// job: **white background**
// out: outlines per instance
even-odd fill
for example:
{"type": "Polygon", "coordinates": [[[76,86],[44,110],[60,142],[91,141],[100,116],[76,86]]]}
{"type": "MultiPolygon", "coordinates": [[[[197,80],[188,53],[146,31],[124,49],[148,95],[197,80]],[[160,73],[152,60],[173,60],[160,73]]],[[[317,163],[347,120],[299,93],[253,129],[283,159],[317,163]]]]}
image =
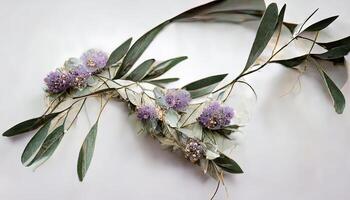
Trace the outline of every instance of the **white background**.
{"type": "MultiPolygon", "coordinates": [[[[244,200],[260,199],[345,200],[350,199],[350,113],[349,104],[342,115],[337,115],[319,77],[312,69],[300,77],[301,89],[297,83],[298,73],[276,65],[271,65],[247,79],[257,91],[258,97],[250,122],[244,129],[244,134],[232,155],[245,171],[242,175],[226,176],[229,199],[244,200]],[[296,85],[295,90],[289,90],[296,85]]],[[[160,149],[159,144],[148,137],[137,136],[123,104],[111,102],[103,114],[100,123],[94,157],[84,183],[79,182],[76,173],[76,163],[80,146],[89,128],[86,115],[82,115],[74,129],[67,134],[52,158],[35,172],[20,165],[20,155],[32,134],[14,138],[0,138],[0,199],[5,200],[52,200],[73,199],[77,200],[100,199],[106,200],[125,199],[208,199],[217,185],[212,179],[201,175],[200,168],[194,167],[180,156],[160,149]]],[[[74,1],[68,0],[53,1],[43,0],[0,0],[0,53],[1,57],[0,100],[0,133],[15,123],[41,114],[43,110],[43,78],[51,70],[62,65],[66,58],[79,55],[85,50],[95,47],[110,52],[118,45],[131,36],[137,37],[164,20],[192,7],[207,2],[203,0],[182,1],[166,0],[145,1],[141,0],[101,0],[97,1],[85,0],[74,1]]],[[[245,64],[257,27],[256,21],[241,25],[204,23],[188,24],[173,24],[160,34],[141,59],[154,58],[161,60],[186,54],[190,58],[170,72],[167,77],[176,76],[182,79],[173,86],[178,86],[209,75],[229,72],[232,79],[245,64]]],[[[320,37],[321,41],[336,39],[350,35],[349,0],[328,1],[324,0],[291,0],[277,2],[280,7],[287,2],[286,21],[301,22],[316,8],[321,8],[313,20],[317,20],[333,15],[341,15],[320,37]]],[[[350,100],[350,83],[341,88],[346,98],[350,100]]],[[[331,73],[332,78],[339,74],[345,77],[348,72],[342,68],[339,73],[331,73]]],[[[225,199],[225,190],[221,188],[216,199],[225,199]]],[[[95,101],[90,101],[89,106],[94,108],[95,101]]],[[[95,115],[89,114],[90,119],[94,120],[95,115]]],[[[302,45],[295,44],[298,50],[302,45]]]]}

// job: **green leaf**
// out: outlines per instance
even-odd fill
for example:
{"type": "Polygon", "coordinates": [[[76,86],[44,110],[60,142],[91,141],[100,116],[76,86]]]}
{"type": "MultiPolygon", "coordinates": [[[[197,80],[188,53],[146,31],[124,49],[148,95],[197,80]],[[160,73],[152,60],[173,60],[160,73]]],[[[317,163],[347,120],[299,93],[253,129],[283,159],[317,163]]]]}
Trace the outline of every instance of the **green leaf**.
{"type": "Polygon", "coordinates": [[[90,130],[84,141],[80,150],[77,167],[77,171],[78,175],[80,181],[84,181],[83,180],[90,165],[94,151],[96,138],[98,123],[98,121],[97,121],[90,130]]]}
{"type": "Polygon", "coordinates": [[[28,162],[32,156],[34,156],[37,151],[40,147],[44,141],[48,133],[51,123],[51,121],[48,121],[44,126],[40,128],[36,134],[34,135],[25,148],[22,154],[21,159],[22,164],[24,164],[28,162]]]}
{"type": "Polygon", "coordinates": [[[45,140],[42,144],[41,147],[38,152],[35,156],[34,159],[26,166],[30,166],[34,163],[40,162],[44,162],[49,159],[57,148],[62,139],[64,135],[64,125],[61,125],[55,129],[47,136],[45,140]]]}
{"type": "Polygon", "coordinates": [[[220,157],[215,159],[214,160],[215,164],[222,168],[225,171],[231,173],[243,173],[242,169],[240,167],[235,161],[223,154],[220,154],[220,157]]]}
{"type": "Polygon", "coordinates": [[[318,61],[312,58],[309,59],[314,63],[321,75],[329,92],[334,104],[335,111],[339,114],[342,114],[345,107],[345,98],[341,91],[340,90],[332,80],[326,73],[322,68],[322,67],[318,61]]]}
{"type": "Polygon", "coordinates": [[[185,56],[181,57],[179,57],[170,59],[163,62],[155,66],[148,75],[144,78],[145,80],[152,79],[156,78],[162,75],[172,68],[173,67],[182,61],[187,59],[187,57],[185,56]]]}
{"type": "Polygon", "coordinates": [[[350,36],[348,36],[348,37],[337,40],[336,41],[328,42],[320,43],[322,42],[317,42],[317,44],[327,49],[331,49],[337,47],[345,45],[350,45],[350,36]]]}
{"type": "Polygon", "coordinates": [[[161,24],[146,33],[135,42],[127,53],[123,60],[122,65],[120,66],[114,79],[118,79],[122,77],[128,72],[138,59],[143,53],[158,34],[164,27],[170,23],[170,21],[166,21],[161,24]]]}
{"type": "Polygon", "coordinates": [[[295,29],[297,26],[297,24],[293,23],[283,22],[283,25],[287,27],[287,28],[291,33],[292,35],[294,33],[295,29]]]}
{"type": "Polygon", "coordinates": [[[137,81],[141,81],[150,71],[152,67],[152,64],[156,61],[153,59],[149,59],[140,64],[135,70],[130,73],[126,79],[127,80],[137,81]]]}
{"type": "Polygon", "coordinates": [[[244,70],[245,71],[250,67],[253,65],[256,60],[261,54],[269,42],[275,31],[276,26],[278,21],[278,9],[276,4],[275,3],[271,3],[266,10],[263,16],[258,29],[251,51],[246,64],[244,70]]]}
{"type": "Polygon", "coordinates": [[[327,18],[313,24],[308,27],[303,31],[305,32],[309,32],[318,31],[322,30],[328,26],[335,20],[339,17],[337,16],[333,16],[328,18],[327,18]]]}
{"type": "Polygon", "coordinates": [[[274,60],[270,62],[273,63],[278,63],[284,65],[285,67],[292,68],[298,66],[306,60],[307,56],[308,55],[303,55],[301,56],[300,56],[288,59],[282,60],[274,60]]]}
{"type": "Polygon", "coordinates": [[[334,107],[336,111],[338,114],[342,114],[345,107],[345,98],[341,91],[340,90],[336,85],[324,71],[322,71],[322,75],[324,79],[327,86],[328,90],[331,95],[332,98],[334,102],[334,107]]]}
{"type": "Polygon", "coordinates": [[[312,56],[323,60],[328,60],[337,59],[341,58],[345,56],[349,53],[350,49],[350,44],[346,44],[348,45],[344,45],[333,48],[324,53],[320,54],[312,54],[312,56]]]}
{"type": "Polygon", "coordinates": [[[62,112],[58,112],[54,113],[50,113],[50,114],[24,121],[14,126],[3,133],[3,136],[9,137],[24,133],[30,131],[34,130],[38,128],[42,125],[51,120],[61,113],[62,112]]]}
{"type": "Polygon", "coordinates": [[[204,78],[193,82],[182,87],[182,89],[186,89],[191,95],[192,98],[197,98],[208,94],[212,92],[215,88],[227,75],[228,74],[219,74],[221,75],[216,75],[204,78]]]}
{"type": "Polygon", "coordinates": [[[266,7],[264,0],[252,0],[248,1],[244,0],[216,0],[200,6],[191,9],[173,18],[172,20],[181,21],[201,21],[230,22],[237,23],[245,21],[257,19],[262,16],[262,14],[266,7]]]}
{"type": "Polygon", "coordinates": [[[110,66],[114,64],[115,64],[122,59],[127,52],[131,44],[132,38],[130,38],[123,43],[111,53],[107,62],[106,66],[110,66]]]}
{"type": "Polygon", "coordinates": [[[161,87],[165,87],[163,86],[169,83],[174,82],[179,80],[179,78],[167,78],[163,79],[159,79],[147,81],[148,83],[161,87]]]}

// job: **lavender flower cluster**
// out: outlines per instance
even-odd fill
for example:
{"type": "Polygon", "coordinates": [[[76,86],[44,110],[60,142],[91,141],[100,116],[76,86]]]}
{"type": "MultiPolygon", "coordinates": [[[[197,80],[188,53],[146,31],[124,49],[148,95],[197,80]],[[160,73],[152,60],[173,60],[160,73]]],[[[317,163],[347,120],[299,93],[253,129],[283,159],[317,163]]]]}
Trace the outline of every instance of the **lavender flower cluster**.
{"type": "Polygon", "coordinates": [[[137,118],[142,121],[151,120],[153,120],[157,118],[157,112],[156,108],[152,106],[145,105],[140,107],[137,110],[137,118]]]}
{"type": "Polygon", "coordinates": [[[181,89],[168,89],[165,95],[165,100],[168,106],[173,109],[179,111],[184,111],[187,107],[188,106],[190,101],[191,101],[190,93],[188,91],[181,89]]]}
{"type": "Polygon", "coordinates": [[[230,124],[231,119],[234,117],[234,112],[232,108],[226,106],[222,106],[217,102],[212,102],[204,109],[198,119],[199,123],[203,126],[209,129],[216,130],[220,129],[230,124]]]}
{"type": "Polygon", "coordinates": [[[46,84],[47,88],[47,92],[55,94],[63,92],[70,88],[75,88],[79,89],[83,88],[87,86],[87,82],[91,75],[100,72],[104,68],[106,64],[108,59],[108,55],[103,51],[94,49],[90,49],[81,55],[80,59],[76,58],[71,58],[65,62],[65,70],[56,69],[56,71],[50,72],[44,80],[46,84]]]}

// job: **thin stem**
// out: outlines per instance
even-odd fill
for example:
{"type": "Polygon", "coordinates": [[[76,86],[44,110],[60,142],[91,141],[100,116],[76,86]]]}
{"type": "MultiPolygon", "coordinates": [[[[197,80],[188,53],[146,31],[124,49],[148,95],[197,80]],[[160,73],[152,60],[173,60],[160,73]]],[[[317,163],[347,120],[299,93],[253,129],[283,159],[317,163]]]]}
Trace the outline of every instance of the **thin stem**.
{"type": "Polygon", "coordinates": [[[101,116],[102,112],[107,104],[111,98],[112,97],[109,97],[101,108],[97,118],[97,120],[98,122],[101,116]]]}
{"type": "Polygon", "coordinates": [[[189,119],[194,113],[195,112],[197,111],[202,104],[202,103],[198,105],[189,116],[185,119],[184,123],[182,123],[181,128],[183,128],[184,127],[186,123],[189,119]]]}
{"type": "Polygon", "coordinates": [[[85,103],[87,99],[86,97],[83,101],[83,102],[80,107],[77,113],[71,123],[66,130],[69,130],[73,124],[76,120],[82,109],[85,104],[85,103]]]}
{"type": "Polygon", "coordinates": [[[211,200],[213,200],[217,193],[220,186],[220,180],[219,180],[214,193],[210,199],[211,200]]]}

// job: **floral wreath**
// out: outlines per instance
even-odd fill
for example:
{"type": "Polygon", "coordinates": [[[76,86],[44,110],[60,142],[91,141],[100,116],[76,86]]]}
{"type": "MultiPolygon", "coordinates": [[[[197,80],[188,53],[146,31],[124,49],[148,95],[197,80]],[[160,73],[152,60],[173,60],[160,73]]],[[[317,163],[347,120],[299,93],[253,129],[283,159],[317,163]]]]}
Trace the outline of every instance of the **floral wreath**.
{"type": "Polygon", "coordinates": [[[233,173],[243,173],[241,167],[228,155],[226,150],[232,147],[232,136],[240,130],[241,125],[230,123],[235,116],[235,110],[224,103],[234,90],[235,83],[244,83],[255,93],[254,89],[242,78],[263,68],[271,63],[278,63],[290,69],[304,71],[299,67],[305,62],[307,67],[315,67],[320,74],[334,104],[335,111],[341,115],[345,106],[345,99],[341,91],[324,70],[323,62],[330,62],[336,65],[344,65],[345,61],[344,57],[350,50],[350,37],[330,42],[321,42],[317,40],[319,32],[329,26],[338,16],[330,17],[317,22],[305,28],[304,26],[317,10],[312,13],[303,23],[299,24],[284,22],[285,4],[278,13],[278,6],[274,2],[266,8],[263,0],[259,0],[248,3],[245,1],[217,0],[189,10],[160,24],[146,33],[131,45],[132,39],[128,39],[118,47],[109,55],[103,51],[96,49],[91,49],[82,54],[80,58],[69,58],[63,66],[48,74],[45,79],[48,108],[41,116],[21,122],[4,132],[2,136],[11,137],[38,129],[25,148],[20,160],[25,166],[40,165],[50,158],[77,118],[89,97],[100,97],[101,105],[100,111],[95,122],[88,133],[80,149],[77,165],[78,180],[83,180],[92,160],[100,116],[107,103],[111,100],[125,102],[139,129],[139,133],[147,134],[158,140],[161,145],[170,150],[182,152],[185,158],[194,164],[199,165],[203,172],[218,180],[218,185],[212,198],[214,197],[220,184],[224,182],[224,172],[233,173]],[[231,22],[237,23],[260,19],[260,24],[246,64],[241,73],[227,84],[218,88],[221,81],[225,78],[227,74],[214,75],[198,80],[176,89],[166,89],[164,85],[178,80],[178,78],[158,78],[188,57],[177,57],[161,62],[157,62],[153,59],[146,60],[134,68],[134,64],[162,29],[173,22],[200,21],[231,22]],[[274,59],[280,52],[296,40],[313,43],[308,52],[297,57],[278,60],[274,59]],[[283,27],[287,28],[291,34],[290,40],[281,46],[279,40],[283,27]],[[270,55],[266,60],[261,61],[261,55],[269,43],[274,45],[270,55]],[[324,53],[313,53],[313,49],[316,45],[325,49],[324,53]],[[313,37],[305,37],[308,31],[313,37]]]}

